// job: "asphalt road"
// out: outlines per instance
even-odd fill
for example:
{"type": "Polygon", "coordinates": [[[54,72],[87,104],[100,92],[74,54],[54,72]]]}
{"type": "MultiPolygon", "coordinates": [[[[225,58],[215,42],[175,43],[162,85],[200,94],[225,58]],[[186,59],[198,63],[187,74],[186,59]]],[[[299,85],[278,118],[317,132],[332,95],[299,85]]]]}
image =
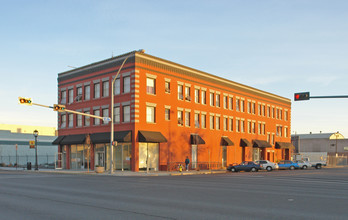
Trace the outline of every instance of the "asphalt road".
{"type": "Polygon", "coordinates": [[[348,219],[348,168],[332,169],[312,170],[280,171],[249,173],[230,173],[213,175],[132,177],[38,173],[19,171],[0,171],[0,219],[60,219],[182,219],[348,219]]]}

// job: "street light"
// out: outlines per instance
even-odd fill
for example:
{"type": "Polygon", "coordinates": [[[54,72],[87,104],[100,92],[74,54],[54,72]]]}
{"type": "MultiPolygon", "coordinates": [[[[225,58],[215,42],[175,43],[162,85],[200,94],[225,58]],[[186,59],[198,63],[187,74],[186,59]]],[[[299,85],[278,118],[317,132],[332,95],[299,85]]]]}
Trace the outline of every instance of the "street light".
{"type": "MultiPolygon", "coordinates": [[[[114,84],[120,72],[128,58],[136,52],[143,53],[146,51],[142,49],[140,49],[140,50],[129,53],[127,57],[125,58],[116,75],[112,82],[111,89],[111,129],[110,148],[110,174],[114,173],[113,172],[113,151],[114,133],[114,84]]],[[[122,154],[122,172],[123,170],[123,152],[122,154]]],[[[117,147],[117,144],[116,145],[117,147]]]]}
{"type": "Polygon", "coordinates": [[[37,153],[37,141],[38,133],[40,133],[36,130],[34,130],[33,134],[35,138],[35,170],[38,170],[38,166],[37,153]]]}

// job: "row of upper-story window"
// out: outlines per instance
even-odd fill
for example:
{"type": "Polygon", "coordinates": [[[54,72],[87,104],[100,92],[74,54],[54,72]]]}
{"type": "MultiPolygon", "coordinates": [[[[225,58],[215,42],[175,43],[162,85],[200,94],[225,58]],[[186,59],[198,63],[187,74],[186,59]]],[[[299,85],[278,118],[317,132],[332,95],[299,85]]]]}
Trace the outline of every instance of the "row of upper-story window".
{"type": "MultiPolygon", "coordinates": [[[[78,85],[74,87],[62,88],[60,94],[60,104],[71,104],[75,102],[87,101],[91,99],[91,98],[96,99],[103,97],[109,97],[110,82],[108,78],[105,79],[100,81],[100,80],[93,81],[93,83],[90,82],[78,85]],[[90,89],[92,85],[92,90],[90,89]]],[[[122,93],[123,94],[130,93],[131,89],[131,83],[130,76],[123,76],[116,79],[114,85],[114,95],[118,95],[122,93]],[[121,83],[122,80],[122,85],[121,83]]]]}
{"type": "MultiPolygon", "coordinates": [[[[208,92],[206,88],[202,88],[198,86],[193,86],[194,90],[194,96],[193,101],[197,104],[207,105],[207,99],[209,99],[209,106],[221,108],[221,100],[222,102],[222,108],[230,110],[235,110],[242,113],[246,112],[250,114],[256,115],[256,111],[259,116],[262,116],[282,120],[289,121],[289,113],[288,109],[284,109],[276,106],[259,102],[258,102],[256,106],[256,101],[249,99],[245,100],[245,98],[239,97],[224,93],[221,96],[221,92],[209,89],[209,97],[207,97],[208,92]]],[[[190,102],[192,101],[192,97],[191,92],[192,88],[191,84],[179,82],[177,82],[177,96],[178,100],[190,102]]],[[[156,77],[152,76],[147,77],[146,84],[146,88],[147,94],[156,95],[156,77]]],[[[165,79],[165,88],[164,92],[167,94],[171,94],[171,79],[165,79]]]]}

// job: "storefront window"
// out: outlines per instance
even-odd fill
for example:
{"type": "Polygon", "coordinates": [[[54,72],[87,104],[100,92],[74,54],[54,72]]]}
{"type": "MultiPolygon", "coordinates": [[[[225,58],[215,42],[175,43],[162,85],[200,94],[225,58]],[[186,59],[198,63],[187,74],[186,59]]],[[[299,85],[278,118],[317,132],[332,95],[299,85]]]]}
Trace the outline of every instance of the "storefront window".
{"type": "Polygon", "coordinates": [[[150,171],[151,170],[158,171],[159,165],[159,144],[157,143],[139,143],[139,170],[147,170],[147,163],[150,171]]]}

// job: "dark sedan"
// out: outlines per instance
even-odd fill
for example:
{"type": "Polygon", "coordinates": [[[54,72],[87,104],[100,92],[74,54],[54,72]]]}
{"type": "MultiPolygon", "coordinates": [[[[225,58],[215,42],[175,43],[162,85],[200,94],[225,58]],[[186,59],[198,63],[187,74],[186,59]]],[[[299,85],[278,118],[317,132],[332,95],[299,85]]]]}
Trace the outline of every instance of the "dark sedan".
{"type": "Polygon", "coordinates": [[[255,164],[254,162],[250,161],[245,161],[238,165],[230,165],[227,169],[228,171],[235,172],[241,171],[252,172],[256,172],[260,170],[261,168],[259,164],[255,164]]]}

